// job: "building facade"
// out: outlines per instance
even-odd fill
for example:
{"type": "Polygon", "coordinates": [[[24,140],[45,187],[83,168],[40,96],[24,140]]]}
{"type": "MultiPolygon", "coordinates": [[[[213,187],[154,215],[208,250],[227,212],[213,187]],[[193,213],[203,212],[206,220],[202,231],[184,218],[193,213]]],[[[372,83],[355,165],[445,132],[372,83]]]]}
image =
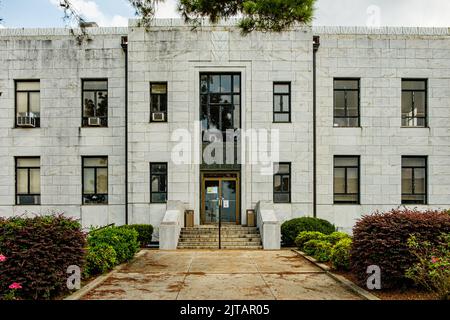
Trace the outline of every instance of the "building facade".
{"type": "MultiPolygon", "coordinates": [[[[394,28],[368,29],[364,28],[302,27],[281,34],[255,33],[244,37],[231,23],[217,26],[206,25],[193,30],[178,20],[155,20],[153,27],[146,31],[131,22],[129,28],[87,28],[88,37],[80,42],[66,29],[0,29],[0,161],[0,215],[6,216],[34,213],[61,212],[80,219],[85,227],[110,224],[149,223],[158,228],[167,210],[167,201],[178,201],[194,212],[195,224],[217,223],[220,203],[222,223],[247,224],[246,209],[254,209],[259,202],[269,203],[280,222],[296,217],[316,215],[333,223],[340,229],[349,232],[360,215],[403,206],[426,208],[450,208],[450,107],[450,34],[448,29],[394,28]],[[229,138],[228,131],[234,133],[224,154],[233,149],[231,161],[220,163],[204,159],[210,142],[229,138]],[[251,132],[257,132],[258,148],[254,148],[251,132]],[[260,142],[273,139],[277,143],[265,145],[260,142]]],[[[209,155],[220,156],[219,147],[209,155]]]]}

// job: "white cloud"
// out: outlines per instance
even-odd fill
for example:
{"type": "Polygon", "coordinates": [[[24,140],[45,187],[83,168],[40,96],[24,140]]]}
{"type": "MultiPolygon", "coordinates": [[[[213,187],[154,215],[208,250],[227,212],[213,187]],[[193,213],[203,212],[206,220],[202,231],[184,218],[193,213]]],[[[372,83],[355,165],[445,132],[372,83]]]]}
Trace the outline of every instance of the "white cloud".
{"type": "Polygon", "coordinates": [[[159,3],[156,7],[156,12],[155,14],[156,18],[180,18],[180,16],[177,11],[177,1],[175,0],[165,0],[165,2],[163,3],[159,3]]]}
{"type": "MultiPolygon", "coordinates": [[[[71,0],[71,2],[76,11],[87,21],[91,22],[96,22],[100,26],[114,26],[119,27],[128,25],[128,18],[120,15],[108,16],[103,13],[98,5],[95,1],[89,0],[71,0]]],[[[51,3],[61,9],[60,0],[49,0],[51,3]]]]}

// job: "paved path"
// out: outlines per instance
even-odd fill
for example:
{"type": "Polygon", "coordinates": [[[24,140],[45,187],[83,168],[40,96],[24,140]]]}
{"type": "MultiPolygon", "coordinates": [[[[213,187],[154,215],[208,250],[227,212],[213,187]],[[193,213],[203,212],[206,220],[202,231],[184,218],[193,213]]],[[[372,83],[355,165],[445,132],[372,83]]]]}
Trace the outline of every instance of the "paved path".
{"type": "Polygon", "coordinates": [[[184,250],[170,251],[146,250],[133,261],[119,270],[115,272],[97,287],[87,293],[82,299],[92,299],[187,300],[244,300],[303,299],[360,299],[360,297],[348,290],[310,262],[290,250],[271,251],[217,250],[184,250]]]}

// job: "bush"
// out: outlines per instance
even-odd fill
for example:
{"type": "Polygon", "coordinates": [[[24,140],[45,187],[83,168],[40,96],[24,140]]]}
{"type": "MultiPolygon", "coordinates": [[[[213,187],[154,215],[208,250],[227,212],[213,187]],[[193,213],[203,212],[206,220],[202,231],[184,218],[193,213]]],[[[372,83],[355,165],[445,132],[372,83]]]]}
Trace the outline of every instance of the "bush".
{"type": "Polygon", "coordinates": [[[301,250],[303,250],[305,243],[306,243],[311,240],[325,240],[327,236],[324,234],[320,232],[314,231],[304,231],[299,233],[295,240],[295,243],[297,247],[301,250]]]}
{"type": "Polygon", "coordinates": [[[325,262],[329,261],[332,247],[330,243],[326,241],[316,240],[310,240],[304,244],[304,249],[305,253],[313,257],[320,262],[325,262]]]}
{"type": "Polygon", "coordinates": [[[283,245],[288,246],[292,246],[295,244],[295,240],[298,234],[303,231],[317,231],[326,234],[330,234],[335,231],[335,227],[329,222],[325,220],[311,217],[300,217],[302,218],[297,218],[284,222],[281,227],[282,241],[283,245]]]}
{"type": "Polygon", "coordinates": [[[134,224],[136,225],[125,225],[121,227],[123,228],[136,230],[138,233],[138,240],[140,244],[141,247],[145,247],[152,241],[153,227],[152,225],[138,224],[134,224]]]}
{"type": "Polygon", "coordinates": [[[406,277],[413,280],[418,285],[434,293],[438,299],[450,300],[450,234],[443,234],[439,239],[438,243],[433,245],[428,241],[421,242],[417,240],[417,236],[413,235],[409,238],[408,243],[411,252],[419,261],[406,271],[406,277]]]}
{"type": "Polygon", "coordinates": [[[117,263],[117,256],[116,252],[112,246],[105,243],[101,243],[94,246],[88,248],[88,251],[86,257],[86,267],[84,270],[84,275],[87,276],[104,273],[112,269],[117,263]]]}
{"type": "Polygon", "coordinates": [[[385,213],[376,213],[372,215],[362,217],[356,224],[353,230],[353,243],[351,253],[351,268],[353,272],[358,278],[361,284],[364,284],[367,276],[366,271],[368,266],[372,265],[376,265],[381,268],[382,276],[382,286],[386,288],[411,284],[411,281],[405,277],[405,271],[417,262],[417,258],[410,252],[407,242],[411,234],[416,234],[418,241],[428,241],[433,244],[437,242],[438,236],[442,233],[450,233],[450,215],[444,212],[436,211],[428,211],[422,212],[415,210],[406,210],[395,209],[385,213]]]}
{"type": "Polygon", "coordinates": [[[349,235],[345,233],[341,232],[334,232],[326,236],[325,240],[326,240],[332,244],[333,245],[337,244],[340,241],[344,239],[351,239],[349,235]]]}
{"type": "Polygon", "coordinates": [[[134,229],[118,227],[112,227],[114,226],[91,231],[88,238],[88,244],[90,248],[95,247],[101,244],[106,244],[111,246],[114,250],[116,254],[117,265],[132,259],[139,248],[139,244],[137,240],[138,236],[138,232],[134,229]]]}
{"type": "Polygon", "coordinates": [[[41,299],[49,299],[67,291],[67,268],[72,265],[76,265],[82,268],[84,264],[85,235],[82,231],[79,222],[61,215],[53,215],[49,216],[38,216],[31,218],[20,217],[0,218],[0,254],[2,258],[0,262],[0,295],[4,298],[41,299]],[[17,289],[9,289],[9,286],[14,283],[17,289]]]}
{"type": "Polygon", "coordinates": [[[340,240],[334,245],[331,251],[330,260],[334,269],[339,270],[343,270],[347,271],[350,267],[350,252],[352,243],[352,239],[348,236],[340,240]]]}

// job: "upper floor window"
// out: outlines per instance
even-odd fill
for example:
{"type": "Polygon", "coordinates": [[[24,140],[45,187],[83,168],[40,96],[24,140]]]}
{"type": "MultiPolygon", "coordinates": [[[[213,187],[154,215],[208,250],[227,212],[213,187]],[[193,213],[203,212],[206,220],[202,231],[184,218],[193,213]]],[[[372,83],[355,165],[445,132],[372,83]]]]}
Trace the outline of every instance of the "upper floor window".
{"type": "Polygon", "coordinates": [[[150,89],[151,111],[151,115],[150,122],[167,122],[167,113],[168,97],[167,82],[161,82],[157,83],[155,82],[150,84],[150,89]]]}
{"type": "Polygon", "coordinates": [[[402,127],[426,127],[427,125],[426,112],[427,114],[427,80],[421,79],[402,79],[402,127]]]}
{"type": "Polygon", "coordinates": [[[31,128],[40,127],[40,80],[18,80],[15,82],[16,98],[15,96],[16,106],[16,127],[26,127],[31,128]]]}
{"type": "Polygon", "coordinates": [[[291,82],[274,82],[273,91],[273,122],[291,122],[291,82]]]}
{"type": "Polygon", "coordinates": [[[151,182],[150,189],[151,199],[151,203],[163,203],[167,202],[167,163],[150,163],[150,176],[151,182]]]}
{"type": "Polygon", "coordinates": [[[83,198],[83,204],[108,204],[108,157],[88,157],[82,157],[83,177],[83,192],[82,190],[83,198]]]}
{"type": "Polygon", "coordinates": [[[334,156],[334,204],[359,204],[359,185],[360,165],[360,161],[359,156],[334,156]]]}
{"type": "Polygon", "coordinates": [[[273,201],[276,203],[291,203],[291,163],[277,163],[274,168],[275,169],[273,181],[273,201]]]}
{"type": "Polygon", "coordinates": [[[90,80],[83,80],[82,83],[83,89],[82,96],[83,104],[82,127],[108,127],[108,81],[103,79],[97,79],[93,80],[89,79],[90,80]]]}
{"type": "Polygon", "coordinates": [[[360,127],[360,83],[359,79],[334,79],[334,127],[360,127]]]}
{"type": "Polygon", "coordinates": [[[36,205],[40,204],[40,195],[41,191],[40,184],[40,157],[16,157],[16,205],[36,205]]]}
{"type": "Polygon", "coordinates": [[[427,204],[427,157],[423,157],[403,156],[402,159],[402,204],[427,204]]]}

